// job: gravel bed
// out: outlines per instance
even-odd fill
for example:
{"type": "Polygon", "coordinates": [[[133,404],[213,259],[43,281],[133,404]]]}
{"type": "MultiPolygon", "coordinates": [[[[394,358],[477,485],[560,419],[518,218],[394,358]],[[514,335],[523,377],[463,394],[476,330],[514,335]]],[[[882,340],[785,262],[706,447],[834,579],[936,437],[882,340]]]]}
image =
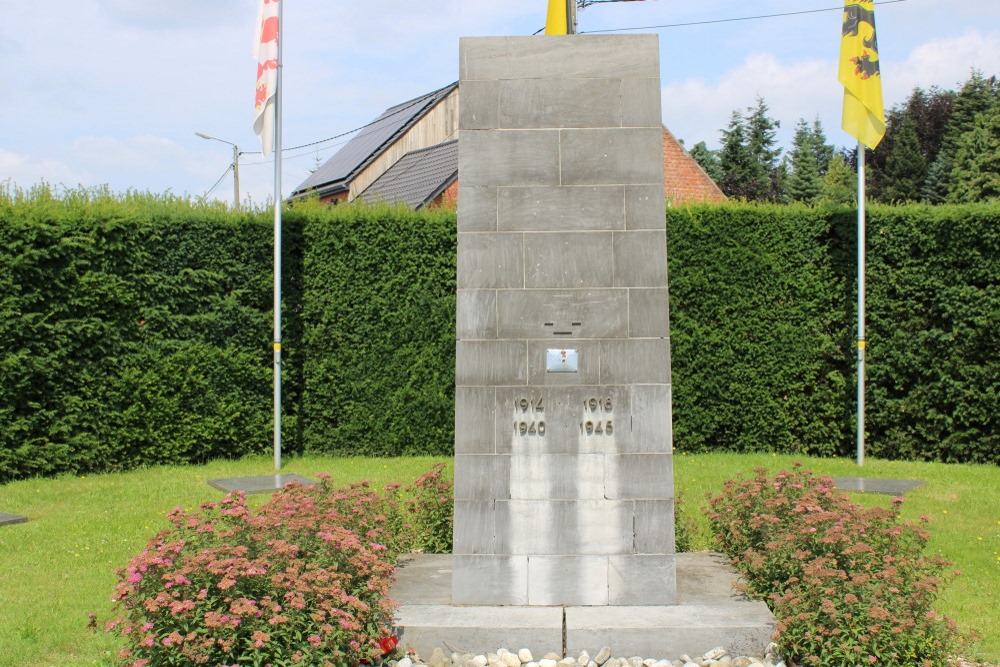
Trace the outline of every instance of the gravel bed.
{"type": "Polygon", "coordinates": [[[390,660],[386,664],[391,667],[609,667],[785,667],[784,661],[776,654],[777,648],[771,643],[764,657],[732,656],[722,647],[718,647],[699,656],[682,655],[676,658],[644,658],[639,656],[612,657],[610,647],[605,647],[592,657],[585,651],[576,656],[560,656],[552,652],[536,658],[527,648],[515,651],[502,648],[493,653],[479,654],[453,652],[449,654],[438,647],[427,659],[413,654],[398,660],[390,660]]]}

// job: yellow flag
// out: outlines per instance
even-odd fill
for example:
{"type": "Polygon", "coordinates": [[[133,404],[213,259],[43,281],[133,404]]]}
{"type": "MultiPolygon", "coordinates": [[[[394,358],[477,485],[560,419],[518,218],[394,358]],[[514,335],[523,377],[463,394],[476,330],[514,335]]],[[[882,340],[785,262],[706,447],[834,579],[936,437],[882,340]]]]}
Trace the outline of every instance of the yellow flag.
{"type": "Polygon", "coordinates": [[[873,0],[845,0],[839,68],[839,81],[845,86],[842,122],[842,128],[869,148],[874,149],[881,140],[885,132],[885,119],[880,77],[878,48],[876,36],[873,0]]]}
{"type": "Polygon", "coordinates": [[[564,35],[568,33],[568,27],[567,4],[566,0],[549,0],[546,23],[545,34],[550,35],[564,35]]]}

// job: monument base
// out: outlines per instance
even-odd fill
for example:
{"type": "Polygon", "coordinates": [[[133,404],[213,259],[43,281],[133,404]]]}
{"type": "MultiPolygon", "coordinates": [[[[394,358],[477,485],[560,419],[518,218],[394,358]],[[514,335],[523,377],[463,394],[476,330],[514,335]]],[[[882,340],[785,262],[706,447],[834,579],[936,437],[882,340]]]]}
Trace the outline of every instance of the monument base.
{"type": "Polygon", "coordinates": [[[487,606],[451,604],[451,555],[415,555],[401,561],[390,596],[399,606],[395,620],[402,645],[411,648],[426,660],[438,646],[446,652],[485,653],[504,648],[514,651],[527,647],[535,656],[550,652],[573,656],[584,650],[595,656],[605,645],[611,648],[612,655],[636,655],[659,658],[702,654],[720,645],[733,655],[763,655],[774,631],[775,619],[765,603],[748,599],[734,591],[737,576],[723,555],[703,552],[676,554],[677,604],[640,606],[487,606]]]}

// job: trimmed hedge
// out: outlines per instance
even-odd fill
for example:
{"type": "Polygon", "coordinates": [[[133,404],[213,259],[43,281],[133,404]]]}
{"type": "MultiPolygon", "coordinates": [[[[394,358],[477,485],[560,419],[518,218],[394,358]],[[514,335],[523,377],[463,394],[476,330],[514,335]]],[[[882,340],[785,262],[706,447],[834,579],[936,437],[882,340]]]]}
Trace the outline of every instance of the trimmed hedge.
{"type": "MultiPolygon", "coordinates": [[[[855,441],[857,282],[856,210],[785,206],[730,205],[667,209],[670,272],[675,445],[680,450],[782,451],[816,455],[853,455],[855,441]]],[[[868,343],[867,368],[866,451],[877,458],[1000,463],[998,328],[1000,317],[1000,205],[983,204],[963,206],[872,206],[868,212],[866,331],[868,343]]]]}
{"type": "MultiPolygon", "coordinates": [[[[159,462],[181,463],[270,451],[271,439],[271,350],[272,222],[268,212],[235,214],[218,205],[194,205],[174,197],[78,191],[55,197],[43,187],[28,194],[0,192],[0,482],[26,476],[129,468],[159,462]]],[[[855,211],[769,206],[729,205],[668,209],[675,442],[679,450],[769,450],[845,456],[854,450],[855,211]]],[[[284,216],[284,451],[379,455],[450,454],[453,441],[455,213],[306,204],[290,208],[284,216]]],[[[868,329],[869,346],[868,452],[875,457],[1000,463],[997,419],[1000,205],[936,206],[873,207],[869,214],[868,329]]]]}
{"type": "Polygon", "coordinates": [[[443,211],[418,213],[396,207],[381,206],[366,208],[338,206],[331,209],[305,208],[301,219],[305,232],[302,320],[305,328],[302,340],[304,384],[302,412],[304,446],[311,452],[351,455],[450,455],[453,450],[454,426],[455,306],[456,229],[454,212],[443,211]]]}
{"type": "Polygon", "coordinates": [[[271,240],[267,227],[219,207],[193,206],[175,198],[78,192],[55,198],[44,188],[26,197],[0,197],[0,364],[0,481],[35,475],[130,468],[151,463],[198,461],[265,451],[270,441],[269,298],[271,240]]]}

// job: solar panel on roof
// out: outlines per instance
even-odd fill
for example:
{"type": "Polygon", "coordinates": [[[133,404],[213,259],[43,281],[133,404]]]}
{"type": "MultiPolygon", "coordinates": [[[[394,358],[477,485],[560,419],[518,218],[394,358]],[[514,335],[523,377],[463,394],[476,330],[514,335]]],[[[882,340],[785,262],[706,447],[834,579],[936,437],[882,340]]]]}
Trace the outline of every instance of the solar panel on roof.
{"type": "Polygon", "coordinates": [[[296,188],[294,192],[299,193],[348,180],[377,156],[381,148],[389,144],[391,139],[419,118],[442,99],[452,92],[458,83],[452,83],[445,87],[409,101],[390,107],[374,121],[362,129],[336,153],[296,188]]]}

